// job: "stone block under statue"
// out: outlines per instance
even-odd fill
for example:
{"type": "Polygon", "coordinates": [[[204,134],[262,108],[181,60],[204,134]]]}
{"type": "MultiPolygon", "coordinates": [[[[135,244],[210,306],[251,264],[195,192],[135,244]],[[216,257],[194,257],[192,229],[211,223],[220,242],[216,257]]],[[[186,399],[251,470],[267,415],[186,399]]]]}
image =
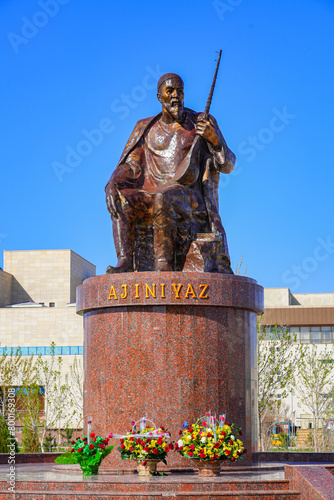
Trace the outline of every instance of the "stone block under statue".
{"type": "MultiPolygon", "coordinates": [[[[84,364],[85,374],[84,397],[84,414],[93,414],[93,431],[106,436],[110,431],[121,433],[130,430],[130,422],[146,415],[156,423],[169,429],[174,439],[178,439],[178,432],[184,421],[193,422],[208,410],[217,414],[226,413],[228,420],[242,427],[244,444],[248,451],[240,465],[250,464],[252,451],[257,451],[257,432],[256,315],[263,312],[263,288],[250,278],[226,274],[183,272],[141,272],[98,276],[87,279],[77,290],[77,313],[84,315],[84,364]]],[[[119,470],[134,469],[132,461],[122,461],[116,449],[103,466],[119,470]]],[[[188,460],[181,458],[178,454],[169,453],[168,468],[192,467],[188,460]]]]}

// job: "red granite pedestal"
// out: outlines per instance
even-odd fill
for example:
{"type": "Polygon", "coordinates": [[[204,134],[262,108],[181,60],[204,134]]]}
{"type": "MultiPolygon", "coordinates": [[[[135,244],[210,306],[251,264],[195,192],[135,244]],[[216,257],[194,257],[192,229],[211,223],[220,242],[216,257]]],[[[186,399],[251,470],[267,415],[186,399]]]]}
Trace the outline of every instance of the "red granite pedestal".
{"type": "MultiPolygon", "coordinates": [[[[175,440],[184,421],[192,422],[207,411],[218,414],[226,413],[228,421],[234,422],[243,429],[243,439],[249,454],[244,456],[242,466],[251,460],[251,452],[256,450],[257,434],[256,329],[256,314],[263,312],[263,289],[252,279],[240,276],[204,273],[145,272],[97,276],[86,280],[78,289],[77,312],[84,315],[84,364],[85,370],[84,415],[92,414],[94,431],[102,435],[112,432],[122,433],[130,430],[130,421],[138,419],[145,414],[157,424],[167,426],[175,440]]],[[[104,462],[114,469],[133,469],[135,464],[120,460],[119,452],[114,451],[104,462]]],[[[190,463],[175,453],[169,453],[168,466],[172,468],[191,467],[190,463]]]]}

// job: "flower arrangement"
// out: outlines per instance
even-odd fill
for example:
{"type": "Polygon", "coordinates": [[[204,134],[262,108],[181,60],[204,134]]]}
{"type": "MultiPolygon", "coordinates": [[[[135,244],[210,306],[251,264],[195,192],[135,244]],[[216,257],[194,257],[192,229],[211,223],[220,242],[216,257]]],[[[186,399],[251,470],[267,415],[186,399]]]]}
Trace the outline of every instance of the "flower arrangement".
{"type": "Polygon", "coordinates": [[[158,461],[162,461],[167,464],[166,459],[168,452],[174,449],[173,444],[168,442],[170,439],[170,434],[163,426],[159,427],[145,427],[146,423],[146,419],[140,419],[140,425],[139,432],[136,431],[136,423],[132,421],[133,429],[120,439],[120,445],[118,448],[121,454],[121,458],[124,460],[129,459],[135,460],[143,465],[146,465],[147,461],[153,459],[158,461]]]}
{"type": "Polygon", "coordinates": [[[114,447],[114,445],[108,447],[109,438],[111,438],[113,434],[109,434],[108,438],[103,439],[101,436],[96,436],[94,432],[90,433],[88,439],[86,436],[78,437],[76,441],[72,441],[72,446],[71,450],[77,462],[80,465],[84,475],[98,474],[98,469],[103,459],[108,456],[114,447]]]}
{"type": "Polygon", "coordinates": [[[195,424],[189,424],[186,421],[183,425],[184,429],[179,431],[180,438],[175,445],[175,450],[183,456],[189,458],[209,461],[210,460],[228,460],[233,462],[242,457],[247,451],[243,446],[242,441],[237,437],[242,435],[241,429],[230,423],[225,423],[225,415],[219,417],[218,426],[216,418],[207,413],[205,417],[198,419],[195,424]]]}

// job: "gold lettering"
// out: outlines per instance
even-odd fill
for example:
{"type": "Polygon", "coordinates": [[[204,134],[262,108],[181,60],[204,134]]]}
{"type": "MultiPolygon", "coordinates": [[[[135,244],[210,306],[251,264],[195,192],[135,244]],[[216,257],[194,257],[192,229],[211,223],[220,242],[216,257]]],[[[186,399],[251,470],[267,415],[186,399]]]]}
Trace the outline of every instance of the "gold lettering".
{"type": "Polygon", "coordinates": [[[122,284],[121,288],[124,288],[124,293],[122,293],[121,298],[123,299],[127,298],[128,291],[127,290],[127,284],[123,285],[122,284]]]}
{"type": "Polygon", "coordinates": [[[173,284],[172,285],[173,289],[174,287],[175,294],[175,298],[180,298],[179,294],[181,290],[182,286],[182,284],[177,284],[179,285],[173,284]]]}
{"type": "Polygon", "coordinates": [[[156,298],[156,292],[155,288],[156,286],[154,283],[152,286],[153,290],[150,289],[149,285],[146,284],[145,286],[146,288],[146,293],[145,298],[149,298],[149,293],[148,293],[149,291],[152,296],[152,297],[156,298]]]}
{"type": "Polygon", "coordinates": [[[200,284],[199,287],[202,288],[203,288],[199,296],[200,299],[204,299],[209,298],[208,295],[204,295],[209,286],[208,284],[200,284]]]}
{"type": "Polygon", "coordinates": [[[193,298],[197,298],[193,288],[191,284],[188,284],[188,286],[185,296],[185,298],[188,298],[189,295],[192,295],[193,298]]]}
{"type": "Polygon", "coordinates": [[[161,298],[165,298],[165,284],[161,284],[161,298]]]}
{"type": "Polygon", "coordinates": [[[139,298],[139,284],[135,284],[135,298],[139,298]]]}
{"type": "Polygon", "coordinates": [[[114,286],[111,286],[110,293],[108,299],[109,300],[113,299],[112,298],[113,296],[114,300],[118,300],[118,299],[114,286]]]}

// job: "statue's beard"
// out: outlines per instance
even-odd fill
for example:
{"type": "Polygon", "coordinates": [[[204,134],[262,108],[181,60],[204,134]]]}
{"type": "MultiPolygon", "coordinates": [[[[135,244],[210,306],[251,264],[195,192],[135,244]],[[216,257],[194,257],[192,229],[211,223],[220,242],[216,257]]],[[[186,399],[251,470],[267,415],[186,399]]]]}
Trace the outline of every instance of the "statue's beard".
{"type": "Polygon", "coordinates": [[[182,104],[180,103],[175,103],[170,106],[170,112],[173,117],[178,121],[181,121],[183,114],[184,108],[182,104]]]}

